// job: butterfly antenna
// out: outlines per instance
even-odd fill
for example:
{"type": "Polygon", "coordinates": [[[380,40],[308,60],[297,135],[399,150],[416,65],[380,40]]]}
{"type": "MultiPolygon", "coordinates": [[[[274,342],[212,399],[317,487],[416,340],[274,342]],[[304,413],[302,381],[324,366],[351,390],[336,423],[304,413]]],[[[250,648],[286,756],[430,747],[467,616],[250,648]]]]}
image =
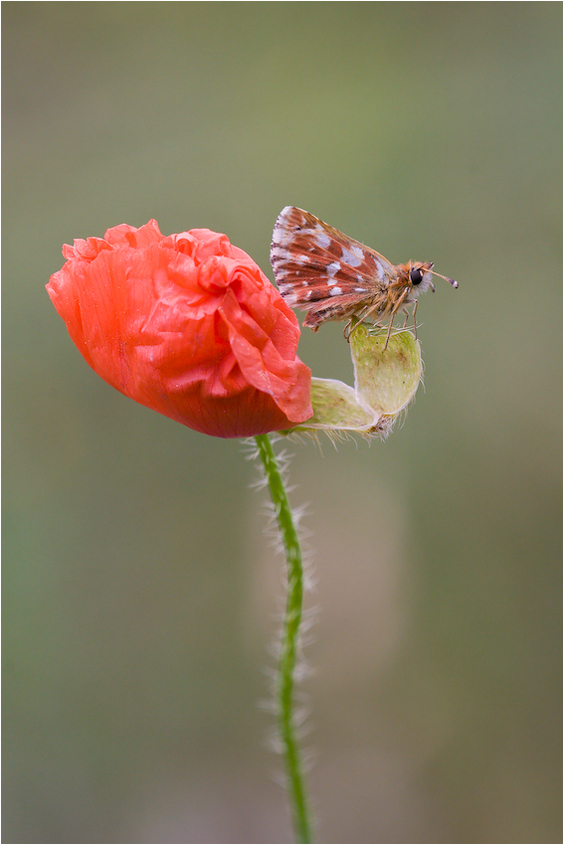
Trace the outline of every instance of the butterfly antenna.
{"type": "Polygon", "coordinates": [[[458,282],[455,280],[451,278],[438,273],[431,268],[429,268],[429,272],[430,272],[434,275],[444,279],[445,280],[451,284],[454,288],[458,288],[459,286],[458,282]]]}

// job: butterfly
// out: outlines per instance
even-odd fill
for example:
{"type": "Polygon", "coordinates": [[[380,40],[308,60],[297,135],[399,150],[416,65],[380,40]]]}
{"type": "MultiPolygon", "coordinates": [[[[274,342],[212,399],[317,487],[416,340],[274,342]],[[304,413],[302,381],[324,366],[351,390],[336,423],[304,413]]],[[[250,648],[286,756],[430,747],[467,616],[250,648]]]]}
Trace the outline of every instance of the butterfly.
{"type": "Polygon", "coordinates": [[[435,272],[433,262],[410,262],[394,265],[376,251],[349,237],[304,210],[294,207],[285,207],[277,218],[274,228],[270,253],[270,259],[281,296],[288,305],[307,312],[303,325],[317,331],[320,325],[327,321],[348,321],[344,334],[359,323],[369,319],[376,324],[389,323],[385,349],[389,339],[395,315],[400,312],[406,313],[405,326],[409,315],[408,307],[413,306],[414,329],[416,334],[415,314],[419,295],[430,288],[435,291],[432,276],[440,276],[457,289],[458,284],[455,280],[435,272]]]}

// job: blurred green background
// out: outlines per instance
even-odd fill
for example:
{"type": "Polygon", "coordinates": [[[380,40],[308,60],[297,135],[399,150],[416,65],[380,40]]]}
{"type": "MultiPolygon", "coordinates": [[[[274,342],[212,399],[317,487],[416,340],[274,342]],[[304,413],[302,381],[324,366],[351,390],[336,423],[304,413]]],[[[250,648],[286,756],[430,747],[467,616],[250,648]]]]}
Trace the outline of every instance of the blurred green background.
{"type": "MultiPolygon", "coordinates": [[[[296,506],[308,501],[317,584],[307,602],[320,610],[306,657],[316,672],[304,685],[312,712],[306,746],[315,756],[309,779],[322,842],[553,842],[561,840],[561,102],[562,8],[560,3],[8,3],[3,4],[4,674],[4,842],[288,842],[292,837],[277,757],[265,745],[274,720],[263,708],[282,598],[283,562],[274,556],[264,533],[263,494],[250,489],[256,473],[238,442],[209,439],[133,403],[98,379],[75,350],[43,287],[63,262],[60,246],[123,222],[139,226],[154,216],[165,234],[202,226],[226,233],[271,275],[267,252],[274,220],[284,205],[299,205],[396,261],[435,260],[437,269],[460,280],[456,293],[445,282],[422,300],[418,312],[426,381],[404,423],[386,443],[296,444],[291,472],[296,506]]],[[[300,355],[317,376],[352,380],[350,358],[338,324],[300,340],[300,355]]]]}

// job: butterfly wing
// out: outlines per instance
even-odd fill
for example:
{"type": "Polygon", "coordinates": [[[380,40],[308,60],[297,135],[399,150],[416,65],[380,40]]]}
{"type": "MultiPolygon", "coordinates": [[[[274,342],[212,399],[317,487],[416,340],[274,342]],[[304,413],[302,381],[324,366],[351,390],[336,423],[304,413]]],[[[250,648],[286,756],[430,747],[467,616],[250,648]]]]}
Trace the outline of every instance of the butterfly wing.
{"type": "Polygon", "coordinates": [[[311,214],[295,207],[285,207],[275,223],[270,258],[279,290],[287,304],[309,312],[304,324],[315,328],[323,321],[345,319],[384,294],[389,284],[397,281],[397,272],[392,264],[378,253],[323,222],[311,214]]]}

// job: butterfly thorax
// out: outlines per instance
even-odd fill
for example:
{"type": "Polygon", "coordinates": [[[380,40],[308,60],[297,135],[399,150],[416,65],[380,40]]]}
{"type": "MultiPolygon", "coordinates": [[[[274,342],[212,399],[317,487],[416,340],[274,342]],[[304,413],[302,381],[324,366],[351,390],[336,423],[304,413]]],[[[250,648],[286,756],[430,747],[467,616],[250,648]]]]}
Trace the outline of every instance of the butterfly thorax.
{"type": "Polygon", "coordinates": [[[391,265],[384,279],[378,277],[372,278],[364,291],[356,290],[349,292],[341,287],[342,292],[333,297],[330,288],[328,294],[319,285],[317,291],[310,289],[311,297],[296,304],[308,312],[304,321],[304,326],[315,329],[322,323],[328,321],[342,321],[355,317],[362,321],[366,319],[374,323],[385,323],[397,313],[407,313],[408,307],[416,302],[420,293],[432,285],[432,276],[427,270],[428,264],[417,262],[408,262],[407,264],[391,265]],[[420,270],[421,280],[418,284],[412,283],[410,274],[415,270],[420,270]]]}

